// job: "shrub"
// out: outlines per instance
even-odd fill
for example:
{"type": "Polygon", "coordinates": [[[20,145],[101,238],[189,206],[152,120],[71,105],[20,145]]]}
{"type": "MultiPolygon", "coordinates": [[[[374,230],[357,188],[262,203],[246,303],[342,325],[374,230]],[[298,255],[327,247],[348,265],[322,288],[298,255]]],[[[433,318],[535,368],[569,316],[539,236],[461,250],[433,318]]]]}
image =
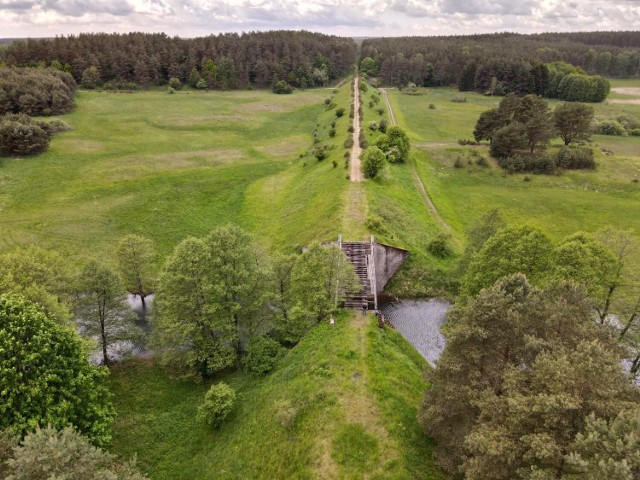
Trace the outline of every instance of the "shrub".
{"type": "Polygon", "coordinates": [[[329,111],[336,107],[337,105],[333,102],[328,103],[330,104],[326,104],[325,111],[329,111]]]}
{"type": "Polygon", "coordinates": [[[174,89],[175,90],[179,90],[183,87],[182,86],[181,80],[175,77],[171,77],[169,81],[169,87],[174,89]]]}
{"type": "Polygon", "coordinates": [[[69,112],[73,109],[76,86],[76,82],[70,74],[58,70],[27,68],[0,68],[0,115],[8,113],[24,113],[28,115],[55,115],[69,112]]]}
{"type": "Polygon", "coordinates": [[[365,225],[370,232],[377,234],[383,235],[387,233],[387,229],[386,229],[384,220],[377,215],[372,214],[368,216],[366,220],[365,225]]]}
{"type": "Polygon", "coordinates": [[[59,132],[64,132],[72,130],[71,126],[62,120],[58,119],[53,119],[46,122],[38,122],[43,129],[48,133],[50,137],[59,132]]]}
{"type": "Polygon", "coordinates": [[[430,109],[436,109],[436,105],[434,103],[430,103],[428,107],[430,109]]]}
{"type": "Polygon", "coordinates": [[[138,85],[134,83],[123,80],[112,80],[112,81],[105,83],[102,88],[108,91],[134,91],[138,89],[138,85]]]}
{"type": "Polygon", "coordinates": [[[624,126],[618,122],[614,120],[607,120],[599,123],[596,130],[598,134],[599,133],[604,135],[621,136],[625,135],[626,132],[624,126]]]}
{"type": "Polygon", "coordinates": [[[369,108],[373,108],[376,104],[374,101],[369,101],[369,108]]]}
{"type": "Polygon", "coordinates": [[[440,258],[444,258],[448,256],[452,253],[450,248],[449,243],[450,236],[446,234],[442,233],[438,233],[428,244],[427,248],[430,253],[435,256],[440,258]]]}
{"type": "Polygon", "coordinates": [[[470,139],[459,139],[458,142],[459,145],[478,145],[478,142],[475,141],[470,139]]]}
{"type": "Polygon", "coordinates": [[[174,88],[170,87],[168,87],[167,92],[169,94],[175,94],[176,92],[176,90],[174,88]]]}
{"type": "Polygon", "coordinates": [[[383,107],[382,109],[381,107],[377,109],[376,108],[376,112],[380,115],[383,115],[385,111],[383,107]]]}
{"type": "Polygon", "coordinates": [[[354,131],[354,129],[353,125],[349,125],[348,129],[347,129],[349,133],[353,133],[354,131]]]}
{"type": "Polygon", "coordinates": [[[345,140],[344,144],[344,148],[352,148],[354,143],[353,139],[354,138],[350,136],[345,140]]]}
{"type": "Polygon", "coordinates": [[[383,117],[378,124],[378,130],[383,133],[386,133],[387,131],[387,122],[383,117]]]}
{"type": "Polygon", "coordinates": [[[331,149],[331,146],[324,144],[325,145],[318,146],[313,149],[312,153],[317,159],[319,161],[326,159],[331,149]]]}
{"type": "Polygon", "coordinates": [[[360,130],[359,135],[359,146],[363,149],[367,149],[369,145],[363,130],[360,130]]]}
{"type": "Polygon", "coordinates": [[[517,154],[510,157],[500,158],[498,160],[499,165],[509,173],[526,172],[549,174],[554,172],[556,168],[555,159],[550,155],[533,153],[535,154],[517,154]]]}
{"type": "Polygon", "coordinates": [[[336,117],[338,117],[338,118],[343,116],[345,112],[345,108],[341,107],[342,108],[338,108],[335,113],[336,117]]]}
{"type": "Polygon", "coordinates": [[[324,104],[327,105],[331,104],[332,100],[331,98],[327,98],[324,100],[324,104]]]}
{"type": "Polygon", "coordinates": [[[378,129],[378,123],[374,121],[370,121],[372,122],[369,122],[368,127],[370,130],[375,131],[378,129]]]}
{"type": "Polygon", "coordinates": [[[363,171],[366,177],[370,178],[374,178],[378,176],[384,166],[385,158],[385,154],[378,148],[374,146],[366,150],[363,155],[363,171]]]}
{"type": "Polygon", "coordinates": [[[95,89],[99,84],[101,79],[100,74],[96,66],[90,66],[83,71],[81,79],[81,83],[82,87],[89,89],[95,89]]]}
{"type": "Polygon", "coordinates": [[[463,168],[464,164],[464,163],[459,155],[455,160],[453,165],[455,169],[456,168],[463,168]]]}
{"type": "Polygon", "coordinates": [[[577,169],[594,169],[596,168],[594,157],[593,150],[589,148],[575,148],[563,147],[558,152],[555,160],[557,167],[570,170],[577,169]]]}
{"type": "Polygon", "coordinates": [[[199,420],[214,427],[219,427],[233,409],[236,398],[236,391],[223,382],[211,386],[205,396],[203,403],[198,407],[197,416],[199,420]]]}
{"type": "MultiPolygon", "coordinates": [[[[275,367],[278,361],[283,357],[285,350],[277,341],[265,336],[260,336],[252,339],[249,343],[247,355],[244,360],[244,364],[245,368],[251,375],[260,376],[264,375],[272,371],[275,367]]],[[[334,162],[334,167],[338,165],[334,162]]]]}
{"type": "Polygon", "coordinates": [[[284,80],[280,80],[274,84],[273,89],[273,93],[278,94],[291,94],[293,90],[291,86],[286,82],[284,80]]]}
{"type": "Polygon", "coordinates": [[[476,165],[482,167],[488,167],[489,165],[489,164],[485,157],[481,156],[477,158],[475,162],[476,165]]]}
{"type": "Polygon", "coordinates": [[[42,122],[35,121],[25,115],[22,114],[18,115],[6,115],[0,119],[0,155],[4,156],[23,155],[31,155],[39,153],[47,149],[49,144],[50,135],[42,122]]]}
{"type": "Polygon", "coordinates": [[[456,96],[451,99],[451,102],[458,103],[466,103],[466,97],[465,97],[456,96]]]}
{"type": "Polygon", "coordinates": [[[640,136],[640,128],[634,128],[636,129],[629,130],[627,133],[631,136],[640,136]]]}
{"type": "Polygon", "coordinates": [[[333,128],[329,131],[329,136],[332,138],[336,136],[336,130],[337,129],[333,128]]]}
{"type": "Polygon", "coordinates": [[[365,82],[361,81],[359,83],[359,87],[360,91],[365,92],[369,91],[368,90],[368,86],[365,82]]]}

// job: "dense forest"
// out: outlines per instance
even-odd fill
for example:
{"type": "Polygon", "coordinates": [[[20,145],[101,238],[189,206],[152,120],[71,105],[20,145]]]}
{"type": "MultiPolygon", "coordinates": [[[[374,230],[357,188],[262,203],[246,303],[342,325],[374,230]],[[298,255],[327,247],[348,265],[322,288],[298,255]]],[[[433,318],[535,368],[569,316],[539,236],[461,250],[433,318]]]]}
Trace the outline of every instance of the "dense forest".
{"type": "Polygon", "coordinates": [[[558,62],[564,62],[579,68],[588,74],[608,77],[627,78],[640,75],[640,35],[636,32],[583,32],[579,33],[551,33],[528,35],[505,33],[466,36],[377,38],[364,40],[362,44],[362,57],[373,60],[364,66],[368,73],[380,76],[383,82],[394,85],[405,85],[412,82],[420,86],[441,86],[456,84],[463,90],[487,91],[493,77],[505,90],[521,94],[539,93],[540,74],[544,75],[542,65],[558,62]]]}
{"type": "Polygon", "coordinates": [[[190,39],[183,39],[162,34],[131,33],[127,34],[83,34],[57,37],[53,39],[31,39],[13,42],[5,52],[5,63],[10,66],[52,66],[67,71],[80,83],[86,70],[96,66],[99,82],[117,81],[132,82],[142,85],[164,85],[173,77],[187,83],[196,74],[206,81],[208,88],[227,89],[270,86],[276,80],[283,80],[296,87],[321,86],[346,74],[353,64],[356,53],[355,43],[350,39],[303,31],[272,31],[239,34],[233,33],[190,39]]]}

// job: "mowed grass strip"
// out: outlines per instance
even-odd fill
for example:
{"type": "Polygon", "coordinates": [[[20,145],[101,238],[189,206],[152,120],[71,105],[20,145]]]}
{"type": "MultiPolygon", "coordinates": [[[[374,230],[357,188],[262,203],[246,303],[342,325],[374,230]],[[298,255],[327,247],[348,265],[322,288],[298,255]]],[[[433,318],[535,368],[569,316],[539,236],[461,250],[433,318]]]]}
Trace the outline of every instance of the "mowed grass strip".
{"type": "MultiPolygon", "coordinates": [[[[329,168],[298,169],[293,174],[287,170],[301,163],[298,155],[307,151],[312,143],[312,132],[324,110],[323,100],[329,89],[295,91],[292,95],[276,95],[266,91],[224,92],[182,92],[172,95],[155,91],[120,94],[81,91],[75,111],[61,118],[73,127],[73,131],[57,135],[46,153],[34,157],[0,160],[0,252],[31,241],[61,251],[77,261],[91,256],[111,261],[114,246],[122,235],[134,232],[153,238],[161,254],[159,261],[185,236],[204,234],[217,225],[229,222],[239,223],[252,232],[263,234],[262,219],[270,219],[275,213],[277,223],[284,215],[263,203],[249,215],[246,209],[254,182],[285,172],[285,178],[301,176],[295,180],[303,185],[319,183],[326,192],[337,187],[337,193],[322,200],[327,211],[340,210],[342,179],[329,168]]],[[[318,232],[333,232],[334,218],[316,215],[319,190],[302,188],[292,199],[302,211],[300,219],[284,224],[278,242],[291,249],[298,243],[312,222],[318,232]]],[[[266,191],[260,194],[260,202],[278,192],[266,191]]],[[[290,207],[286,200],[281,207],[290,207]]]]}
{"type": "Polygon", "coordinates": [[[210,382],[200,385],[172,380],[152,361],[138,360],[114,368],[111,378],[118,413],[112,451],[126,457],[136,454],[141,467],[154,479],[268,479],[281,478],[304,479],[368,478],[391,479],[431,479],[442,478],[434,466],[430,442],[417,425],[416,414],[425,384],[421,377],[426,364],[395,331],[380,331],[371,317],[365,323],[350,312],[339,317],[333,329],[327,324],[319,325],[286,355],[274,373],[262,379],[251,378],[240,372],[222,375],[212,381],[225,381],[239,392],[237,406],[231,416],[220,429],[214,430],[198,422],[195,413],[210,382]]]}

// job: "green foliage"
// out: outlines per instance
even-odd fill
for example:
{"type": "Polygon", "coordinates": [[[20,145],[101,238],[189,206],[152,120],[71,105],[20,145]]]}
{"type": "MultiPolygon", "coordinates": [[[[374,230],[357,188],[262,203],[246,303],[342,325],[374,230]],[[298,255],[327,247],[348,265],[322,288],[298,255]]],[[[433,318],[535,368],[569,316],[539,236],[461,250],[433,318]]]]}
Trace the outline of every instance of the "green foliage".
{"type": "Polygon", "coordinates": [[[344,115],[345,109],[342,107],[341,107],[337,109],[335,113],[336,117],[342,117],[344,115]]]}
{"type": "Polygon", "coordinates": [[[173,77],[171,77],[168,84],[170,88],[172,88],[175,90],[180,90],[182,87],[182,83],[179,78],[173,77]]]}
{"type": "Polygon", "coordinates": [[[429,242],[427,246],[428,252],[437,257],[441,258],[445,258],[449,256],[453,253],[450,244],[451,236],[444,233],[440,232],[433,237],[429,242]]]}
{"type": "Polygon", "coordinates": [[[148,478],[138,471],[134,461],[123,463],[118,462],[114,456],[90,444],[88,440],[70,426],[58,431],[50,427],[45,428],[36,428],[35,432],[29,432],[19,446],[14,448],[12,457],[8,462],[8,480],[50,480],[54,478],[75,479],[144,480],[148,478]]]}
{"type": "Polygon", "coordinates": [[[141,341],[144,337],[143,331],[135,325],[136,318],[126,301],[125,291],[116,272],[107,266],[101,265],[94,260],[87,264],[77,280],[76,318],[82,335],[95,339],[102,350],[102,362],[105,366],[110,364],[109,350],[119,342],[130,341],[141,341]]]}
{"type": "Polygon", "coordinates": [[[81,87],[88,89],[95,89],[100,85],[101,81],[101,76],[99,71],[96,66],[90,66],[83,71],[81,79],[81,87]]]}
{"type": "Polygon", "coordinates": [[[611,479],[632,480],[640,476],[640,409],[622,410],[616,417],[609,420],[598,418],[592,412],[586,419],[586,424],[583,432],[578,433],[567,460],[576,473],[573,477],[589,480],[611,479]]]}
{"type": "Polygon", "coordinates": [[[76,84],[72,76],[67,73],[53,69],[19,68],[1,68],[0,73],[0,115],[11,113],[22,113],[33,116],[42,115],[56,115],[70,112],[74,108],[76,84]]]}
{"type": "Polygon", "coordinates": [[[195,88],[198,89],[203,90],[208,88],[208,84],[207,84],[206,80],[201,78],[200,81],[199,79],[195,85],[195,88]]]}
{"type": "Polygon", "coordinates": [[[48,316],[61,324],[65,324],[71,317],[70,305],[71,299],[71,291],[74,275],[67,261],[59,253],[34,246],[30,246],[0,255],[0,293],[16,293],[33,303],[40,305],[48,316]]]}
{"type": "Polygon", "coordinates": [[[198,84],[202,79],[197,69],[195,67],[191,70],[188,82],[191,87],[194,88],[199,88],[198,84]]]}
{"type": "Polygon", "coordinates": [[[185,375],[208,375],[235,364],[240,348],[239,339],[240,334],[251,337],[261,331],[267,318],[261,311],[264,306],[268,276],[265,264],[265,256],[257,247],[248,233],[235,225],[215,228],[209,235],[201,239],[189,237],[182,241],[167,260],[160,277],[155,304],[155,342],[162,363],[185,375]]]}
{"type": "Polygon", "coordinates": [[[20,434],[33,430],[37,425],[50,425],[56,429],[72,424],[96,445],[106,445],[111,440],[111,426],[114,416],[110,393],[104,382],[108,374],[106,369],[89,365],[84,345],[74,332],[59,325],[33,304],[18,296],[0,296],[0,389],[3,393],[0,402],[0,428],[9,428],[20,434]]]}
{"type": "Polygon", "coordinates": [[[604,135],[619,136],[624,136],[626,133],[624,126],[618,122],[614,120],[606,120],[599,123],[596,128],[597,133],[604,135]]]}
{"type": "Polygon", "coordinates": [[[596,167],[593,150],[590,148],[576,148],[562,147],[555,156],[555,162],[557,167],[569,170],[588,169],[595,169],[596,167]]]}
{"type": "Polygon", "coordinates": [[[257,376],[262,376],[272,371],[275,367],[277,363],[284,355],[286,351],[277,341],[265,336],[258,336],[250,340],[247,350],[247,354],[244,360],[245,369],[251,374],[257,376]]]}
{"type": "Polygon", "coordinates": [[[564,103],[557,106],[554,111],[554,122],[557,132],[564,142],[565,145],[575,142],[588,140],[592,122],[594,117],[594,110],[592,106],[586,105],[579,103],[564,103]]]}
{"type": "Polygon", "coordinates": [[[40,153],[46,150],[49,145],[50,136],[47,130],[44,122],[36,121],[25,115],[7,115],[0,118],[0,156],[15,156],[32,155],[40,153]]]}
{"type": "Polygon", "coordinates": [[[409,160],[410,142],[408,137],[404,130],[397,126],[392,126],[387,129],[387,133],[377,138],[375,143],[377,147],[385,153],[387,159],[392,163],[403,163],[409,160]]]}
{"type": "Polygon", "coordinates": [[[289,85],[283,80],[278,80],[273,87],[273,92],[277,94],[291,94],[293,91],[292,87],[289,85]]]}
{"type": "Polygon", "coordinates": [[[484,214],[470,229],[467,235],[467,244],[458,265],[458,271],[464,274],[475,254],[480,251],[486,242],[496,233],[506,227],[506,225],[499,210],[493,209],[484,214]]]}
{"type": "Polygon", "coordinates": [[[376,76],[378,72],[377,66],[374,60],[370,57],[366,57],[361,60],[360,65],[360,71],[364,74],[368,76],[376,76]]]}
{"type": "Polygon", "coordinates": [[[539,285],[544,281],[549,270],[550,256],[553,246],[547,235],[539,229],[526,226],[505,228],[492,235],[473,258],[465,275],[462,280],[461,287],[461,295],[469,297],[476,295],[480,290],[491,286],[500,278],[517,273],[524,273],[532,284],[539,285]]]}
{"type": "Polygon", "coordinates": [[[368,178],[376,178],[380,173],[383,169],[385,164],[385,155],[379,148],[375,147],[368,148],[362,155],[362,166],[364,174],[368,178]]]}
{"type": "Polygon", "coordinates": [[[220,427],[221,425],[231,412],[234,407],[236,399],[236,394],[235,390],[223,382],[212,385],[205,395],[204,400],[198,407],[198,419],[208,425],[215,427],[220,427]]]}
{"type": "Polygon", "coordinates": [[[515,152],[517,150],[524,148],[527,144],[526,133],[522,124],[518,122],[513,122],[508,125],[499,129],[492,134],[490,152],[493,157],[498,158],[506,158],[512,156],[515,152]]]}
{"type": "Polygon", "coordinates": [[[119,273],[125,288],[130,294],[140,296],[144,306],[144,298],[154,291],[156,280],[156,275],[154,267],[154,262],[156,255],[154,244],[151,240],[136,234],[131,234],[122,238],[118,244],[116,251],[116,257],[119,273]]]}
{"type": "MultiPolygon", "coordinates": [[[[592,321],[592,305],[581,288],[571,284],[559,284],[540,291],[532,287],[521,273],[498,281],[465,304],[459,304],[450,312],[446,327],[447,345],[435,371],[429,376],[433,386],[426,392],[421,414],[422,425],[437,442],[436,453],[442,465],[452,472],[464,473],[470,478],[496,479],[515,478],[534,467],[546,472],[564,472],[566,468],[563,456],[584,425],[584,419],[592,412],[608,418],[638,398],[638,393],[628,380],[621,366],[618,347],[606,329],[592,321]]],[[[491,238],[481,252],[491,243],[491,238]]]]}

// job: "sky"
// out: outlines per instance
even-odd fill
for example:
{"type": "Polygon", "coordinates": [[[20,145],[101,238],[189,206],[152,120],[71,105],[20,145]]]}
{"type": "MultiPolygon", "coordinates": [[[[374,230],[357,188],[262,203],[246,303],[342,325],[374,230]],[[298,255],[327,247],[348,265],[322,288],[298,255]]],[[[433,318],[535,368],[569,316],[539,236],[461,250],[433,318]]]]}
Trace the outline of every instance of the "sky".
{"type": "Polygon", "coordinates": [[[219,33],[282,29],[307,30],[353,37],[466,34],[505,31],[528,33],[555,31],[640,30],[640,0],[316,0],[0,0],[0,37],[47,37],[85,32],[163,32],[171,36],[192,37],[219,33]]]}

